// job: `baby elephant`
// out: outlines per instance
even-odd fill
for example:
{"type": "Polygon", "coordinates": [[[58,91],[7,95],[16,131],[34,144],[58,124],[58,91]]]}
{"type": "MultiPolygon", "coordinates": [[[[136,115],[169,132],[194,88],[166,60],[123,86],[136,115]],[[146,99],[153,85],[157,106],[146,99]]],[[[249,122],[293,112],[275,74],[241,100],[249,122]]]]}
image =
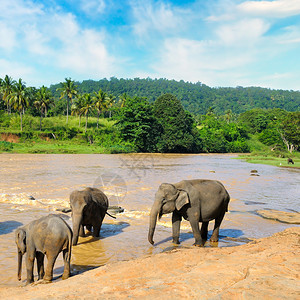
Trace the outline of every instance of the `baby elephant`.
{"type": "Polygon", "coordinates": [[[68,224],[61,218],[57,215],[51,214],[47,216],[31,222],[23,227],[17,229],[15,233],[15,241],[17,245],[18,253],[18,280],[21,280],[22,260],[22,256],[27,252],[26,257],[27,279],[27,284],[34,282],[33,271],[35,257],[37,260],[38,280],[42,279],[46,282],[51,282],[53,277],[53,270],[54,264],[59,253],[63,250],[64,268],[62,279],[67,279],[70,275],[70,265],[72,241],[72,231],[68,224]],[[45,253],[48,261],[46,270],[44,273],[44,257],[45,253]]]}

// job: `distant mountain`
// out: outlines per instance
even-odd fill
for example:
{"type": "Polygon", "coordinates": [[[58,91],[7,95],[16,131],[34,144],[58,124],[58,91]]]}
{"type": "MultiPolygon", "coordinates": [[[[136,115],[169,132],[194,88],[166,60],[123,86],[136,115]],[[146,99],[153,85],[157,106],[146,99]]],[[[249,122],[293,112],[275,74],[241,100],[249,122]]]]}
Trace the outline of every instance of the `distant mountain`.
{"type": "MultiPolygon", "coordinates": [[[[100,89],[117,97],[125,93],[131,97],[137,96],[140,97],[145,97],[151,102],[161,95],[167,93],[171,93],[180,99],[185,109],[196,115],[201,114],[205,114],[210,108],[217,114],[223,114],[229,109],[234,113],[238,114],[254,108],[267,108],[265,109],[280,108],[289,111],[298,111],[300,107],[300,91],[276,90],[258,87],[242,87],[230,88],[226,87],[212,88],[199,82],[195,83],[163,79],[142,79],[138,78],[130,79],[118,79],[113,77],[109,79],[103,79],[98,81],[90,80],[86,80],[77,83],[80,93],[91,93],[100,89]]],[[[58,98],[59,94],[56,90],[61,84],[50,85],[51,92],[58,98]]]]}

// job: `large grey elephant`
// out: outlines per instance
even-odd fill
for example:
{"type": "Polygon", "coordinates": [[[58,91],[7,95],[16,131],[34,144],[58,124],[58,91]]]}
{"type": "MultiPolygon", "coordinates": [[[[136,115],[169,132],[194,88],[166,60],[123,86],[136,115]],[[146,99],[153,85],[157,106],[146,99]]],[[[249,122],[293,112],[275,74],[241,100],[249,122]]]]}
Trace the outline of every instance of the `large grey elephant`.
{"type": "Polygon", "coordinates": [[[91,230],[94,237],[98,237],[102,224],[104,218],[107,213],[108,205],[108,198],[100,189],[88,187],[81,191],[73,191],[70,195],[70,204],[72,211],[73,233],[73,245],[77,245],[79,236],[85,236],[84,227],[85,225],[90,232],[91,230]]]}
{"type": "Polygon", "coordinates": [[[34,282],[33,271],[35,257],[37,261],[38,279],[42,279],[46,282],[51,282],[53,277],[53,270],[54,264],[59,253],[63,250],[64,268],[62,279],[67,279],[70,275],[70,265],[72,241],[72,231],[68,224],[61,218],[57,215],[51,214],[36,220],[35,220],[24,226],[17,229],[15,233],[15,241],[17,245],[18,253],[18,280],[21,280],[22,262],[22,256],[26,253],[27,284],[34,282]],[[44,271],[44,255],[46,254],[48,263],[47,264],[46,271],[44,271]]]}
{"type": "Polygon", "coordinates": [[[194,245],[203,246],[207,239],[208,225],[209,221],[215,220],[214,230],[210,240],[213,241],[218,241],[219,228],[226,211],[228,211],[228,205],[230,197],[224,186],[219,181],[211,180],[198,179],[196,180],[184,180],[174,184],[165,183],[161,184],[155,195],[155,201],[152,207],[150,215],[150,221],[148,239],[151,244],[154,244],[153,237],[156,225],[157,217],[160,219],[163,214],[167,214],[172,212],[172,223],[173,241],[175,244],[179,244],[180,223],[181,223],[182,217],[190,222],[195,240],[194,245]],[[199,229],[199,222],[202,222],[201,232],[199,229]]]}

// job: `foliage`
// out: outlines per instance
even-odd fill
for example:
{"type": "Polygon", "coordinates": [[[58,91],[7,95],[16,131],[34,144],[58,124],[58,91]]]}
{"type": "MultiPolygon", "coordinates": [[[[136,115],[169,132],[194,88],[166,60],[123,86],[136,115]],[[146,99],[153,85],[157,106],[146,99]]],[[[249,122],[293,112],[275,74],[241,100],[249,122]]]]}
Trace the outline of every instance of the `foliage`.
{"type": "Polygon", "coordinates": [[[12,143],[5,141],[0,141],[0,151],[6,151],[4,152],[9,151],[11,151],[13,148],[13,143],[12,143]]]}
{"type": "Polygon", "coordinates": [[[158,124],[153,114],[153,106],[147,101],[143,98],[133,97],[135,98],[128,98],[125,106],[121,108],[118,117],[118,121],[116,125],[122,137],[125,141],[133,143],[135,147],[137,152],[152,152],[156,150],[156,142],[158,131],[158,124]]]}
{"type": "Polygon", "coordinates": [[[177,153],[200,152],[200,140],[198,139],[197,132],[195,128],[194,121],[190,113],[186,112],[183,108],[180,102],[174,95],[170,94],[166,94],[159,97],[154,103],[154,111],[155,117],[158,121],[161,128],[161,134],[157,146],[159,152],[173,152],[177,153]]]}

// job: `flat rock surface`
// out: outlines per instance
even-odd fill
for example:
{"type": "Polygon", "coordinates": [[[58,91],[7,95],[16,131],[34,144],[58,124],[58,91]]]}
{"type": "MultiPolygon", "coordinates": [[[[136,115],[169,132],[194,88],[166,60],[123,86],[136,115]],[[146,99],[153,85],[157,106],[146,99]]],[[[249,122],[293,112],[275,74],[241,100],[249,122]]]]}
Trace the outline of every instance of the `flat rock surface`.
{"type": "Polygon", "coordinates": [[[300,224],[300,213],[296,212],[287,212],[275,210],[259,210],[256,212],[260,215],[265,218],[276,220],[280,222],[292,224],[300,224]]]}
{"type": "Polygon", "coordinates": [[[0,299],[122,299],[126,298],[141,299],[258,299],[300,299],[300,227],[293,227],[269,237],[257,240],[241,246],[224,248],[197,248],[179,249],[130,261],[113,263],[72,277],[67,280],[45,285],[43,284],[31,285],[24,287],[0,287],[0,299]]]}

